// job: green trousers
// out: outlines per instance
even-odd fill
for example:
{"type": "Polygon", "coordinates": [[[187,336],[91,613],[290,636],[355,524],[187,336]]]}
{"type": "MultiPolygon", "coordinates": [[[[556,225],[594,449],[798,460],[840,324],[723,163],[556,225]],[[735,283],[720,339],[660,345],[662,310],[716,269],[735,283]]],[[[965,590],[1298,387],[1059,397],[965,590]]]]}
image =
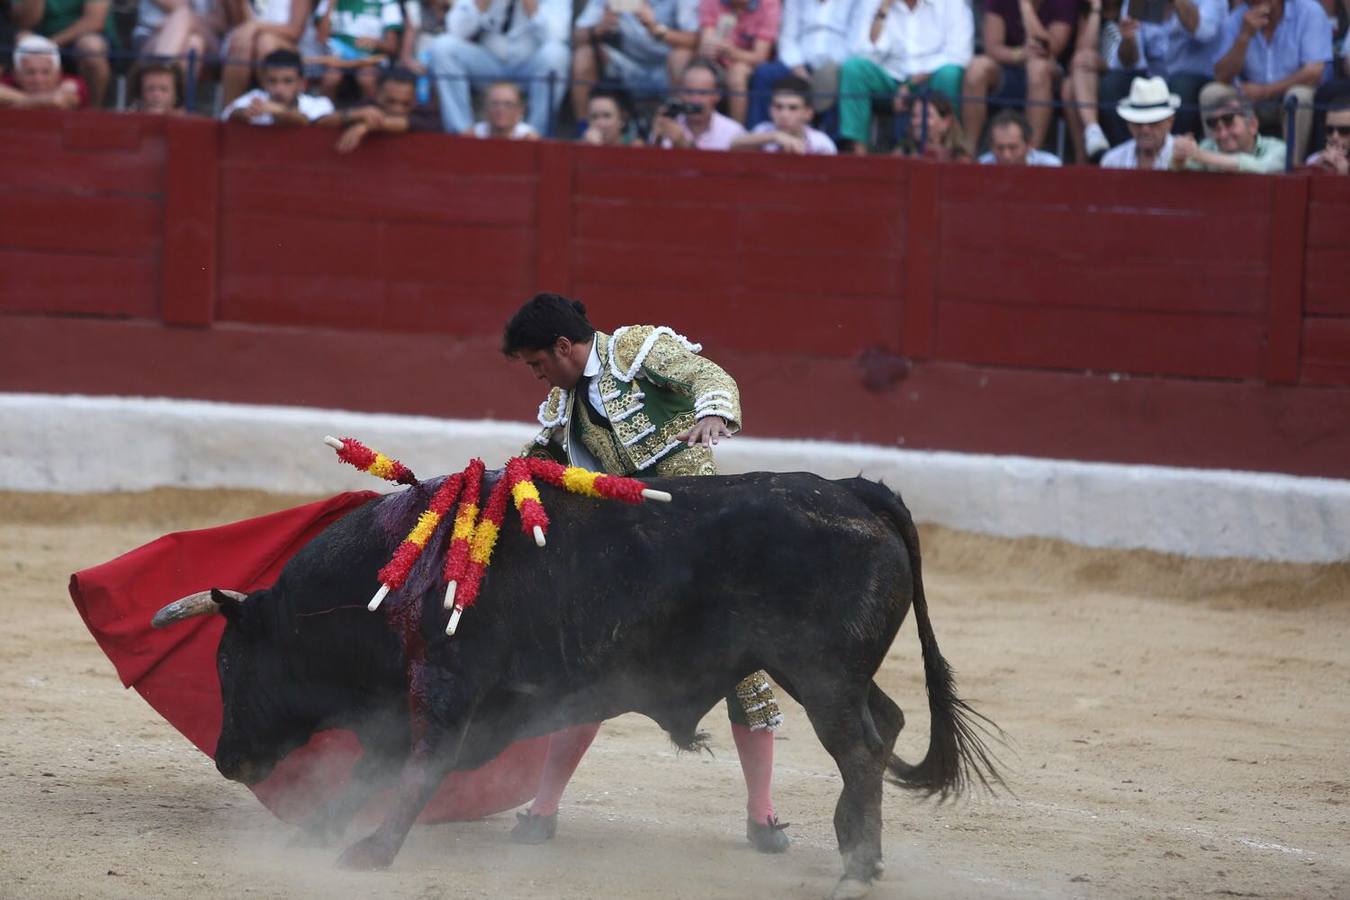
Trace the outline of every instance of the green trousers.
{"type": "MultiPolygon", "coordinates": [[[[902,84],[875,63],[863,57],[854,56],[847,59],[841,67],[839,91],[840,133],[843,138],[865,144],[871,139],[872,103],[874,99],[891,99],[902,84]]],[[[964,68],[954,65],[946,65],[933,72],[925,86],[948,97],[959,114],[961,90],[964,68]]]]}

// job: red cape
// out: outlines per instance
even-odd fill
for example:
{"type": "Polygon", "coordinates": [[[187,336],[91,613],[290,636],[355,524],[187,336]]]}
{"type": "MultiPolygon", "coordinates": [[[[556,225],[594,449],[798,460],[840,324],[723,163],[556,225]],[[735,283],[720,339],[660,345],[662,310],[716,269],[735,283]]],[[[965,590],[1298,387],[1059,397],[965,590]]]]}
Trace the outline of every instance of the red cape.
{"type": "MultiPolygon", "coordinates": [[[[69,591],[89,630],[114,665],[125,687],[134,687],[149,704],[203,752],[212,755],[220,732],[222,710],[215,653],[225,624],[218,615],[192,619],[163,630],[152,629],[150,619],[158,609],[180,597],[215,586],[252,593],[273,584],[286,562],[325,527],[376,495],[371,492],[355,492],[216,528],[169,534],[106,563],[73,574],[69,591]]],[[[432,822],[478,818],[523,804],[534,796],[548,739],[538,738],[515,743],[482,769],[449,775],[418,821],[432,822]]],[[[333,730],[316,734],[308,744],[287,756],[266,780],[250,788],[271,811],[287,822],[296,822],[346,784],[360,748],[352,732],[333,730]]],[[[391,802],[391,793],[371,800],[361,817],[377,818],[391,802]]]]}

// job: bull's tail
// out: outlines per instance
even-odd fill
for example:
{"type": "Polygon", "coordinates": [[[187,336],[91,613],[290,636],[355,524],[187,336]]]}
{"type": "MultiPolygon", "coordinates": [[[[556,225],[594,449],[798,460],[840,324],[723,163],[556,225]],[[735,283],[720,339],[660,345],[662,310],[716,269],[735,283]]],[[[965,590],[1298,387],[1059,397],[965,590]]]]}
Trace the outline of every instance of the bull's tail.
{"type": "Polygon", "coordinates": [[[985,742],[987,738],[1002,740],[1003,734],[996,724],[956,695],[953,671],[940,652],[929,618],[923,586],[918,533],[909,512],[897,496],[888,490],[887,513],[895,522],[908,553],[912,570],[913,598],[912,603],[922,654],[931,719],[930,744],[927,753],[918,764],[909,764],[893,753],[887,767],[892,781],[902,787],[945,798],[966,792],[977,781],[988,790],[996,785],[1006,787],[996,765],[996,758],[985,742]]]}

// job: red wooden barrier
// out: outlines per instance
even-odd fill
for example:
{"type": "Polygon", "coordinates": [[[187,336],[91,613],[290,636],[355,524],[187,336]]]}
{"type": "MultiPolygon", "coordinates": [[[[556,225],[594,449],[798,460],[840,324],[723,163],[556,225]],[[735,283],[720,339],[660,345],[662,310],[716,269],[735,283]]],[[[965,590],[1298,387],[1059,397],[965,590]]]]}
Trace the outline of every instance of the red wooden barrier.
{"type": "Polygon", "coordinates": [[[0,389],[166,394],[240,401],[302,403],[445,415],[527,417],[539,390],[494,351],[502,319],[533,290],[555,290],[584,298],[600,325],[666,322],[705,344],[741,378],[751,432],[983,451],[1350,475],[1350,256],[1343,223],[1350,185],[1334,178],[1260,178],[941,166],[888,159],[810,159],[493,142],[425,135],[370,140],[352,157],[334,152],[334,132],[294,132],[129,116],[6,112],[0,165],[0,389]]]}

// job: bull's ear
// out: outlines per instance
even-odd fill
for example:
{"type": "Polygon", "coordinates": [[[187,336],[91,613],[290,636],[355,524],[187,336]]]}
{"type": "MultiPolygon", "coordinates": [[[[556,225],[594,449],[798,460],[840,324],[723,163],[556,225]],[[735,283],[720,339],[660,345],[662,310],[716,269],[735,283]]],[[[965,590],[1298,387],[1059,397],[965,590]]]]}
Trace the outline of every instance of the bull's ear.
{"type": "Polygon", "coordinates": [[[229,621],[233,622],[238,620],[243,611],[243,600],[245,595],[232,591],[224,591],[213,587],[210,592],[212,600],[217,604],[220,613],[229,621]]]}

